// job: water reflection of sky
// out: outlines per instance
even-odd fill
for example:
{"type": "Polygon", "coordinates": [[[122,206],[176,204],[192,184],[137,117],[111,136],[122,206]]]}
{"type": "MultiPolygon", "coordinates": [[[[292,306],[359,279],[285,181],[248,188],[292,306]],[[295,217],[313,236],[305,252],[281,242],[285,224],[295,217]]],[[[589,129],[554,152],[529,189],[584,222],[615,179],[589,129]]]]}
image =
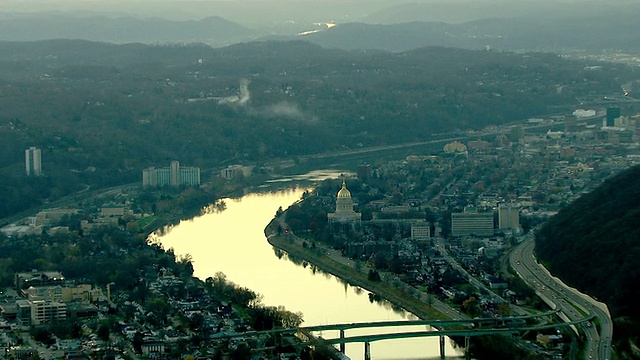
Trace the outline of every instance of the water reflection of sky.
{"type": "Polygon", "coordinates": [[[328,179],[332,179],[341,177],[343,175],[351,176],[355,174],[352,172],[340,170],[315,170],[308,173],[289,176],[283,176],[277,179],[273,179],[266,182],[271,183],[290,182],[295,181],[322,181],[328,179]]]}
{"type": "MultiPolygon", "coordinates": [[[[293,263],[287,256],[278,256],[265,239],[264,229],[280,206],[284,208],[299,200],[305,189],[288,184],[282,185],[283,191],[248,194],[240,198],[224,199],[225,211],[213,211],[179,223],[171,227],[171,231],[159,232],[149,237],[160,242],[165,249],[172,248],[177,256],[191,255],[195,271],[194,275],[203,280],[220,272],[224,273],[228,280],[259,293],[262,297],[262,303],[271,306],[285,306],[289,311],[302,312],[305,325],[313,325],[390,320],[401,320],[413,318],[411,314],[401,311],[387,303],[370,302],[367,291],[347,284],[334,276],[317,271],[313,266],[293,263]]],[[[382,341],[372,343],[372,359],[400,359],[437,358],[439,354],[438,341],[436,337],[407,340],[382,341]]],[[[353,359],[363,359],[363,344],[347,344],[347,354],[353,359]]],[[[331,173],[319,171],[299,178],[329,178],[331,173]]],[[[447,355],[461,354],[447,343],[447,355]]]]}

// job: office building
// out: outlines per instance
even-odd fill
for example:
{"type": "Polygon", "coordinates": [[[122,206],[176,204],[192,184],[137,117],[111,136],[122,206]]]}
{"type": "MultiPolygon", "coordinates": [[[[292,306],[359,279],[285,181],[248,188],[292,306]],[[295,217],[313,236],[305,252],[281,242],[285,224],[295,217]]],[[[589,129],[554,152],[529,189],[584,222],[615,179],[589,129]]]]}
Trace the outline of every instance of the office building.
{"type": "Polygon", "coordinates": [[[40,300],[16,300],[17,314],[17,320],[20,325],[39,325],[53,322],[64,321],[67,317],[67,309],[64,303],[58,301],[40,300]]]}
{"type": "Polygon", "coordinates": [[[417,222],[411,225],[411,239],[414,241],[426,241],[431,239],[430,223],[426,222],[417,222]]]}
{"type": "Polygon", "coordinates": [[[38,176],[42,175],[41,158],[41,150],[35,147],[31,147],[25,150],[25,168],[27,176],[38,176]]]}
{"type": "Polygon", "coordinates": [[[621,111],[619,107],[608,107],[606,110],[606,125],[607,127],[611,127],[615,126],[615,119],[621,116],[621,111]]]}
{"type": "Polygon", "coordinates": [[[452,213],[451,218],[452,230],[451,235],[455,237],[466,236],[494,236],[494,226],[493,211],[479,211],[474,207],[466,207],[462,213],[452,213]]]}
{"type": "Polygon", "coordinates": [[[57,301],[40,300],[30,301],[31,309],[31,325],[37,325],[65,320],[67,316],[67,309],[65,304],[57,301]]]}

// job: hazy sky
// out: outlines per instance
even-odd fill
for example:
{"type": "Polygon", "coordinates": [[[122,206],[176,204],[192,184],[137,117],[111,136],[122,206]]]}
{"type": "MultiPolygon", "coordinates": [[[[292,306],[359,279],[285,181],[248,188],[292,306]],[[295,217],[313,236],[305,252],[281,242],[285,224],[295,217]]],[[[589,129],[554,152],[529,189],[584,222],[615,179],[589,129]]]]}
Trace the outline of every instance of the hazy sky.
{"type": "Polygon", "coordinates": [[[68,13],[74,11],[97,13],[107,13],[113,15],[132,15],[140,17],[159,17],[176,20],[199,19],[210,16],[219,16],[245,25],[289,21],[311,22],[320,21],[334,21],[340,23],[352,21],[366,21],[372,16],[380,19],[380,13],[399,11],[400,5],[407,4],[424,4],[422,11],[417,11],[413,20],[460,22],[489,17],[502,17],[570,14],[574,11],[583,13],[590,12],[596,14],[602,9],[610,9],[625,3],[638,4],[639,0],[446,0],[125,0],[0,0],[0,13],[10,13],[57,12],[68,13]]]}

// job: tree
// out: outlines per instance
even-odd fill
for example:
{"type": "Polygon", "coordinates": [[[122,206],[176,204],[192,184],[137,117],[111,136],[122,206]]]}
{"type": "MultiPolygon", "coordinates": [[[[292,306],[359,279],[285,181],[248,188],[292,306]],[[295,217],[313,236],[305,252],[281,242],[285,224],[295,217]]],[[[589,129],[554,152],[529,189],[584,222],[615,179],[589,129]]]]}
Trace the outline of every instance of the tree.
{"type": "Polygon", "coordinates": [[[462,309],[468,314],[472,316],[476,316],[480,314],[481,312],[477,298],[475,296],[471,296],[462,303],[462,309]]]}
{"type": "Polygon", "coordinates": [[[108,324],[104,323],[101,323],[97,330],[97,334],[100,339],[104,341],[109,341],[110,331],[108,324]]]}
{"type": "Polygon", "coordinates": [[[142,339],[144,338],[142,333],[138,331],[134,334],[132,341],[132,345],[135,351],[139,353],[143,352],[142,351],[142,347],[141,349],[144,340],[142,339]]]}
{"type": "Polygon", "coordinates": [[[231,351],[230,356],[232,360],[250,360],[251,358],[251,351],[247,344],[243,343],[240,343],[235,349],[231,351]]]}
{"type": "Polygon", "coordinates": [[[370,269],[368,273],[368,280],[376,282],[382,281],[381,280],[380,274],[376,271],[372,269],[370,269]]]}

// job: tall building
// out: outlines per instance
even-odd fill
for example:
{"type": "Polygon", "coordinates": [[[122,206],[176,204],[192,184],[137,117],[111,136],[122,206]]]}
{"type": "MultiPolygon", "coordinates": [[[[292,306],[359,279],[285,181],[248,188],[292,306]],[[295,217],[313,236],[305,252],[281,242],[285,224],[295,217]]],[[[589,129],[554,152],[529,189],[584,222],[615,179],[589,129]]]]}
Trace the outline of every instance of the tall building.
{"type": "Polygon", "coordinates": [[[609,127],[614,127],[615,125],[615,119],[621,116],[621,111],[619,107],[608,107],[606,110],[606,126],[609,127]]]}
{"type": "Polygon", "coordinates": [[[27,176],[38,176],[42,175],[41,160],[41,150],[35,147],[31,147],[25,150],[25,168],[27,176]]]}
{"type": "Polygon", "coordinates": [[[175,160],[171,162],[170,167],[170,185],[175,187],[180,185],[180,167],[179,162],[175,160]]]}
{"type": "Polygon", "coordinates": [[[196,167],[181,167],[178,161],[172,161],[169,167],[161,168],[150,167],[142,170],[142,183],[143,187],[184,186],[200,186],[200,168],[196,167]]]}
{"type": "Polygon", "coordinates": [[[507,229],[516,230],[520,229],[519,216],[519,207],[511,205],[501,204],[498,208],[498,228],[502,230],[507,229]]]}
{"type": "Polygon", "coordinates": [[[493,212],[483,212],[479,211],[474,207],[466,207],[462,213],[451,213],[451,222],[452,230],[451,235],[455,237],[462,236],[494,236],[494,225],[493,212]]]}

